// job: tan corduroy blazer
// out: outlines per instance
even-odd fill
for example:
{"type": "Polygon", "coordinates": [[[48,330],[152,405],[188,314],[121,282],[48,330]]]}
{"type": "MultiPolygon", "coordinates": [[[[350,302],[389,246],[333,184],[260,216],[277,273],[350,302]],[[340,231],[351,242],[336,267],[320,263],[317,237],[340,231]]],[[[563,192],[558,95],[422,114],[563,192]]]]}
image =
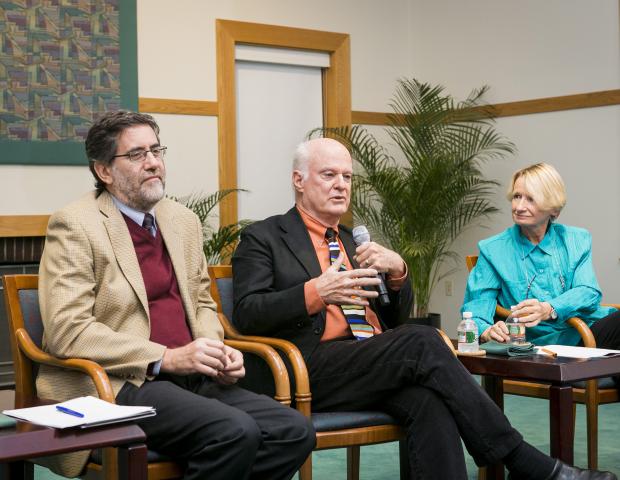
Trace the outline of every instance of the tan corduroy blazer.
{"type": "MultiPolygon", "coordinates": [[[[110,378],[116,395],[126,381],[139,386],[147,379],[147,365],[162,358],[165,346],[151,342],[148,299],[136,254],[125,220],[106,191],[98,197],[92,192],[52,215],[49,221],[46,241],[39,272],[39,299],[44,328],[43,346],[45,350],[58,357],[88,358],[103,366],[110,378]]],[[[174,201],[165,198],[155,206],[156,221],[173,265],[192,336],[223,339],[223,331],[215,312],[216,307],[209,293],[209,280],[202,248],[202,226],[194,213],[174,201]]],[[[37,377],[37,388],[39,396],[60,401],[83,395],[97,395],[94,386],[87,376],[77,372],[42,366],[37,377]]],[[[86,453],[82,455],[71,454],[53,458],[50,468],[70,478],[79,474],[88,459],[86,453]]]]}

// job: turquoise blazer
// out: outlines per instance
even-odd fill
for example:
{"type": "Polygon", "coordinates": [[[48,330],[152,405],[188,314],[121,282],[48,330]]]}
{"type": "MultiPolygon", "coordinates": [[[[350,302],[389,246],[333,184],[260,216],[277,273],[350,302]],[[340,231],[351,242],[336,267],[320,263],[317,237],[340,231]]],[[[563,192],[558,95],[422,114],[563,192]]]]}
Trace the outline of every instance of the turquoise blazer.
{"type": "Polygon", "coordinates": [[[538,345],[553,344],[576,345],[581,341],[578,332],[566,323],[566,319],[577,316],[590,325],[597,320],[615,311],[612,307],[600,307],[602,295],[593,269],[591,248],[592,242],[590,233],[585,229],[552,223],[540,244],[535,245],[522,235],[517,224],[499,234],[479,242],[479,259],[469,275],[461,311],[471,311],[481,335],[492,324],[496,304],[509,308],[528,298],[550,303],[558,314],[557,320],[542,321],[537,326],[526,329],[526,339],[538,345]]]}

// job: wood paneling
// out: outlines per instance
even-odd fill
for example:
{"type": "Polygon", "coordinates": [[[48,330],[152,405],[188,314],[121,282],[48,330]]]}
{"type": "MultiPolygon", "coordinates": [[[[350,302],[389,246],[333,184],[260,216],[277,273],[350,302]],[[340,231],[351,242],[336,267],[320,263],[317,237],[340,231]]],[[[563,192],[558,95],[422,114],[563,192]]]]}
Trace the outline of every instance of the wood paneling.
{"type": "MultiPolygon", "coordinates": [[[[497,117],[502,117],[532,114],[586,108],[590,108],[615,105],[620,105],[620,89],[614,90],[602,91],[571,95],[552,97],[496,104],[492,105],[496,111],[497,117]]],[[[388,113],[382,112],[352,111],[352,123],[356,124],[371,125],[386,125],[388,122],[388,113]]]]}
{"type": "Polygon", "coordinates": [[[341,41],[339,45],[335,50],[330,51],[330,67],[323,70],[323,104],[324,126],[333,127],[347,125],[351,125],[351,98],[350,87],[351,83],[350,64],[350,41],[348,36],[335,34],[341,41]]]}
{"type": "Polygon", "coordinates": [[[46,235],[47,225],[49,219],[49,215],[10,215],[6,216],[0,216],[0,237],[38,237],[46,235]]]}
{"type": "MultiPolygon", "coordinates": [[[[334,126],[349,125],[351,121],[350,50],[349,35],[329,32],[225,20],[216,20],[216,40],[217,86],[219,112],[218,121],[219,163],[219,189],[237,188],[237,163],[236,112],[235,47],[237,43],[328,52],[330,56],[330,67],[323,70],[323,106],[325,126],[334,126]]],[[[220,222],[225,225],[238,220],[237,196],[233,193],[220,203],[220,222]]]]}
{"type": "Polygon", "coordinates": [[[139,111],[141,112],[171,114],[191,115],[206,116],[218,116],[218,103],[210,101],[183,100],[175,99],[146,98],[139,98],[139,111]]]}
{"type": "MultiPolygon", "coordinates": [[[[237,140],[236,109],[235,56],[235,38],[232,33],[239,29],[233,24],[216,19],[216,51],[217,73],[217,86],[218,102],[220,107],[218,119],[218,133],[219,185],[220,189],[237,188],[237,157],[236,144],[237,140]]],[[[238,218],[238,202],[237,195],[233,193],[220,202],[220,223],[224,225],[234,223],[238,218]]]]}

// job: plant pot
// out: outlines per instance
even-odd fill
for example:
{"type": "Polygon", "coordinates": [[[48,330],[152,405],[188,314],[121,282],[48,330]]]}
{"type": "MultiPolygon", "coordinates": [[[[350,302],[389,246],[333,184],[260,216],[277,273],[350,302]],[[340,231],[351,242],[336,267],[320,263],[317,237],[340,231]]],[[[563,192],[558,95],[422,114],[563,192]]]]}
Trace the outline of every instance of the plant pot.
{"type": "Polygon", "coordinates": [[[430,313],[425,317],[410,317],[406,323],[412,324],[425,325],[440,329],[441,327],[441,315],[438,313],[430,313]]]}

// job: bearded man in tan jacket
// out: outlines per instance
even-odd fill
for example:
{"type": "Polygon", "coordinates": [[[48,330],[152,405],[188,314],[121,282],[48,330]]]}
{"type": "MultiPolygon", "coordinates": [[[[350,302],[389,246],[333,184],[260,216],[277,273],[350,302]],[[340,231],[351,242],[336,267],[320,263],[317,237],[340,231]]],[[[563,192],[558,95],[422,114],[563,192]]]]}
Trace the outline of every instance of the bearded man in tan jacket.
{"type": "MultiPolygon", "coordinates": [[[[119,405],[154,405],[158,415],[137,422],[147,435],[147,447],[187,464],[185,479],[291,478],[313,448],[316,439],[311,424],[297,412],[266,397],[253,394],[234,385],[245,373],[242,353],[222,343],[223,333],[210,295],[206,261],[202,251],[202,227],[197,217],[185,207],[164,197],[166,147],[160,144],[158,127],[152,116],[119,110],[105,114],[90,129],[85,143],[90,169],[96,180],[96,189],[53,215],[49,222],[46,243],[40,269],[40,304],[45,329],[44,348],[55,356],[87,358],[101,364],[109,376],[119,405]]],[[[81,395],[96,395],[93,384],[81,373],[42,366],[36,385],[41,396],[61,401],[81,395]]],[[[54,469],[65,476],[77,476],[86,462],[86,454],[59,457],[54,469]]]]}

